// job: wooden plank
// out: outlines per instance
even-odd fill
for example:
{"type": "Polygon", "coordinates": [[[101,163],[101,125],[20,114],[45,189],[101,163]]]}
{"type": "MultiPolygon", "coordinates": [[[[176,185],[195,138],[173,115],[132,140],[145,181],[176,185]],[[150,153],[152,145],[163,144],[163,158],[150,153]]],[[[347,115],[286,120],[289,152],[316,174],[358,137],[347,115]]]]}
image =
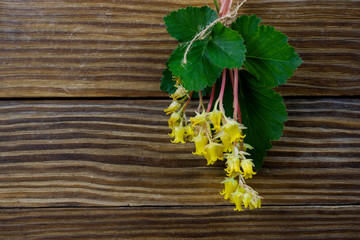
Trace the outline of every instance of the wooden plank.
{"type": "MultiPolygon", "coordinates": [[[[161,73],[165,66],[165,62],[177,43],[167,35],[162,18],[172,10],[190,5],[212,5],[212,0],[153,0],[149,1],[137,0],[114,1],[110,0],[92,1],[44,0],[39,1],[31,0],[23,1],[8,0],[0,2],[0,98],[23,97],[127,97],[131,96],[144,97],[165,96],[159,89],[161,73]]],[[[270,1],[262,0],[253,0],[247,2],[241,12],[245,14],[256,14],[262,18],[265,24],[270,24],[289,35],[291,44],[296,47],[305,62],[286,86],[279,88],[282,95],[359,95],[359,30],[360,0],[330,0],[313,1],[299,0],[295,1],[283,0],[270,1]]]]}
{"type": "Polygon", "coordinates": [[[4,209],[0,209],[0,239],[7,239],[35,239],[199,239],[223,239],[227,238],[246,239],[264,239],[268,240],[295,239],[301,240],[306,239],[357,239],[360,229],[360,206],[323,206],[311,207],[307,206],[297,207],[286,206],[280,207],[265,207],[260,210],[250,211],[240,213],[232,211],[231,207],[220,207],[158,208],[90,208],[82,209],[76,208],[4,209]]]}
{"type": "MultiPolygon", "coordinates": [[[[171,101],[149,101],[116,100],[112,101],[0,101],[0,207],[87,206],[195,205],[228,204],[219,193],[222,188],[221,182],[225,175],[223,161],[213,166],[205,166],[206,159],[191,154],[194,149],[193,144],[171,144],[168,135],[167,118],[162,111],[171,101]]],[[[286,100],[289,114],[283,137],[274,143],[274,147],[269,153],[263,168],[254,179],[248,181],[264,198],[264,205],[341,204],[360,204],[359,156],[360,144],[360,106],[359,99],[325,99],[311,100],[294,98],[286,100]]]]}

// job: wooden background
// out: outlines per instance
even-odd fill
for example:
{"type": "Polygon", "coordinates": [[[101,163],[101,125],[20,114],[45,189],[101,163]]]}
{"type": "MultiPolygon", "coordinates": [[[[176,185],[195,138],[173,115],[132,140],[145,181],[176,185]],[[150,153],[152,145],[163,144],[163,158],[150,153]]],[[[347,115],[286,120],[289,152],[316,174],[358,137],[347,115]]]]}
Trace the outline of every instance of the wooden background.
{"type": "Polygon", "coordinates": [[[260,239],[357,239],[360,232],[360,80],[360,40],[360,0],[248,0],[240,13],[259,15],[265,24],[271,24],[288,35],[290,44],[294,46],[305,62],[287,84],[277,90],[284,96],[289,116],[283,136],[268,153],[263,168],[249,183],[264,197],[263,208],[254,211],[234,212],[232,206],[220,196],[224,165],[206,166],[203,158],[192,155],[193,144],[171,144],[168,135],[167,118],[162,111],[171,101],[159,88],[160,80],[165,61],[176,44],[166,32],[162,18],[171,11],[189,5],[212,5],[212,1],[196,0],[0,0],[0,239],[260,239]]]}

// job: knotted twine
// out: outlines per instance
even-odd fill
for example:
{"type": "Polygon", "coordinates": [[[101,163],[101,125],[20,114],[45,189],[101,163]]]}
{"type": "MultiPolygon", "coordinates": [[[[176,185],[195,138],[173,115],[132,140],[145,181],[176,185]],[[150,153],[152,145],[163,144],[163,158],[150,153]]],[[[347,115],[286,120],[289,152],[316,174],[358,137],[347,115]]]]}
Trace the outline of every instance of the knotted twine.
{"type": "Polygon", "coordinates": [[[189,52],[191,47],[196,40],[202,40],[208,36],[211,33],[207,31],[212,28],[215,24],[219,22],[226,26],[230,26],[230,24],[236,20],[237,14],[237,13],[240,8],[247,0],[241,0],[243,1],[239,4],[237,6],[233,11],[229,11],[227,14],[217,19],[208,25],[207,26],[206,28],[194,36],[194,37],[188,44],[187,42],[187,47],[183,57],[182,64],[184,64],[184,66],[187,62],[187,55],[189,52]]]}

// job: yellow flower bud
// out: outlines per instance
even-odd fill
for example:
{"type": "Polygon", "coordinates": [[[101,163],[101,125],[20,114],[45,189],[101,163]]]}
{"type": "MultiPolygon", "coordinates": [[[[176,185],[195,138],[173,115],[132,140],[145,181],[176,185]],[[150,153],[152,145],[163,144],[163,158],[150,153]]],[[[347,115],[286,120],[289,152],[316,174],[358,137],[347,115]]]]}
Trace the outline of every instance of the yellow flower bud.
{"type": "Polygon", "coordinates": [[[227,168],[226,170],[228,174],[229,175],[233,174],[235,172],[240,172],[240,160],[238,156],[229,156],[227,159],[226,166],[227,164],[227,168]]]}
{"type": "Polygon", "coordinates": [[[207,160],[207,165],[209,165],[214,164],[217,160],[218,159],[223,160],[223,144],[216,143],[214,142],[210,142],[209,144],[205,146],[205,153],[204,155],[207,160]]]}
{"type": "Polygon", "coordinates": [[[177,101],[176,100],[172,101],[172,102],[167,109],[164,110],[165,113],[166,111],[166,115],[167,115],[176,111],[181,108],[181,104],[177,101]]]}
{"type": "Polygon", "coordinates": [[[231,138],[230,135],[224,132],[223,133],[220,137],[221,140],[224,146],[224,152],[231,152],[233,148],[233,142],[231,142],[231,138]]]}
{"type": "Polygon", "coordinates": [[[244,129],[243,125],[240,124],[234,120],[229,120],[223,127],[224,130],[229,136],[230,134],[231,142],[237,141],[246,137],[241,134],[242,133],[241,129],[244,129]]]}
{"type": "Polygon", "coordinates": [[[234,191],[237,189],[238,183],[234,178],[235,177],[230,177],[232,178],[227,178],[223,181],[220,183],[223,183],[225,188],[225,189],[220,192],[221,195],[224,195],[224,199],[229,199],[234,191]]]}
{"type": "Polygon", "coordinates": [[[195,117],[191,117],[190,119],[192,123],[194,126],[199,125],[203,125],[206,121],[206,112],[204,112],[200,114],[198,113],[197,112],[195,117]]]}
{"type": "Polygon", "coordinates": [[[185,143],[184,139],[185,129],[183,126],[178,126],[174,127],[174,129],[175,138],[172,142],[171,140],[172,143],[177,143],[182,142],[180,143],[185,143]]]}
{"type": "Polygon", "coordinates": [[[249,205],[252,198],[252,196],[248,193],[247,192],[243,194],[242,199],[243,204],[246,209],[249,205]]]}
{"type": "Polygon", "coordinates": [[[195,135],[195,133],[192,127],[192,125],[187,125],[185,128],[185,133],[188,140],[191,141],[195,135]]]}
{"type": "Polygon", "coordinates": [[[187,93],[186,89],[182,86],[181,85],[177,85],[178,88],[177,89],[172,95],[170,95],[171,98],[176,99],[180,98],[186,95],[187,93]]]}
{"type": "Polygon", "coordinates": [[[251,159],[246,159],[242,160],[240,164],[242,169],[241,175],[242,173],[242,175],[245,179],[252,178],[252,176],[256,174],[256,172],[253,172],[254,163],[253,163],[251,159]]]}
{"type": "Polygon", "coordinates": [[[179,122],[181,118],[181,116],[179,112],[174,112],[170,115],[170,119],[168,121],[169,127],[171,128],[175,126],[178,126],[179,124],[179,122]]]}
{"type": "Polygon", "coordinates": [[[221,125],[220,127],[222,118],[222,112],[221,112],[217,110],[213,111],[208,114],[208,116],[210,120],[213,125],[212,131],[213,130],[215,130],[215,132],[219,132],[221,129],[221,125]]]}
{"type": "Polygon", "coordinates": [[[253,197],[251,200],[250,205],[250,209],[259,208],[261,208],[261,200],[260,196],[255,196],[257,197],[253,197]]]}
{"type": "Polygon", "coordinates": [[[243,211],[245,210],[242,208],[242,196],[244,195],[245,191],[242,187],[239,186],[236,190],[232,195],[231,198],[231,202],[234,203],[235,203],[236,207],[234,210],[243,211]]]}
{"type": "Polygon", "coordinates": [[[204,155],[205,153],[205,147],[208,143],[208,138],[205,136],[201,134],[197,135],[199,136],[194,137],[192,141],[195,143],[196,150],[195,154],[193,151],[193,154],[198,155],[204,155]]]}

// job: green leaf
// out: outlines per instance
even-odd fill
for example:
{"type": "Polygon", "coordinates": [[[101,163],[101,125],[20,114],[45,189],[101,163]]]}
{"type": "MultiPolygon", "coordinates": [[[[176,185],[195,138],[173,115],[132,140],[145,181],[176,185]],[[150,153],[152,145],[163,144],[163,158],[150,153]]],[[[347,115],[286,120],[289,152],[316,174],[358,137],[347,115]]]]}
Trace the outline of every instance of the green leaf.
{"type": "Polygon", "coordinates": [[[172,12],[168,15],[164,17],[164,21],[166,26],[167,26],[167,30],[172,37],[177,39],[180,42],[187,42],[193,40],[194,36],[203,30],[211,23],[217,19],[217,14],[214,10],[209,7],[204,6],[200,8],[194,7],[188,7],[184,9],[180,9],[172,12]]]}
{"type": "Polygon", "coordinates": [[[203,40],[195,41],[187,55],[187,62],[183,63],[184,54],[186,49],[187,45],[180,45],[176,48],[172,54],[169,59],[169,68],[174,76],[179,76],[185,88],[190,91],[194,90],[198,92],[208,86],[212,86],[220,75],[222,71],[222,69],[213,63],[210,58],[206,50],[208,39],[203,40]]]}
{"type": "MultiPolygon", "coordinates": [[[[243,70],[239,72],[239,102],[241,110],[242,123],[248,128],[244,130],[246,137],[244,141],[255,148],[252,150],[248,150],[255,164],[256,169],[260,169],[267,151],[272,147],[270,140],[277,140],[281,137],[284,126],[284,122],[287,118],[286,108],[284,104],[281,96],[272,89],[255,80],[252,75],[243,70]]],[[[233,116],[233,111],[232,107],[233,99],[232,89],[228,89],[224,97],[224,107],[228,116],[233,116]]]]}
{"type": "Polygon", "coordinates": [[[170,96],[172,94],[176,91],[176,87],[174,86],[176,82],[172,79],[172,74],[168,67],[162,72],[163,77],[161,78],[161,82],[160,89],[164,91],[169,93],[170,96]]]}
{"type": "Polygon", "coordinates": [[[217,65],[222,68],[241,68],[244,60],[245,60],[245,55],[246,49],[243,42],[243,38],[235,31],[229,28],[224,26],[220,23],[217,23],[213,28],[207,47],[208,54],[213,62],[217,65]]]}
{"type": "Polygon", "coordinates": [[[293,72],[297,67],[301,65],[302,61],[301,59],[295,51],[287,42],[287,36],[276,30],[271,26],[257,25],[260,23],[260,19],[255,16],[249,16],[243,15],[234,22],[231,27],[235,30],[244,38],[244,42],[247,50],[246,55],[246,59],[243,67],[256,77],[260,81],[269,87],[275,87],[286,82],[293,74],[293,72]]]}

